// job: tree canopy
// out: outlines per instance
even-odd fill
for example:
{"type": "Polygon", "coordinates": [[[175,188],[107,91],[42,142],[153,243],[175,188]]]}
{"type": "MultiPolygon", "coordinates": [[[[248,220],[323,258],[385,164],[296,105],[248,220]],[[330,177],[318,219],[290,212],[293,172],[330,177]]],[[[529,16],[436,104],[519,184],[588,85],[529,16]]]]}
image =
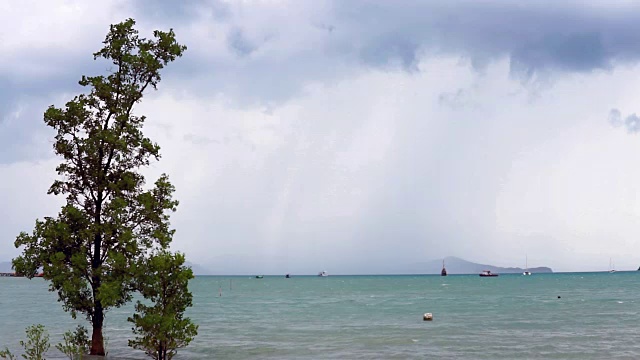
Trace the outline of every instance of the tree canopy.
{"type": "Polygon", "coordinates": [[[156,89],[161,79],[161,69],[182,55],[187,48],[177,42],[173,31],[154,31],[152,40],[139,37],[133,18],[111,26],[103,44],[103,48],[94,54],[94,60],[107,60],[110,68],[107,75],[83,76],[78,83],[89,91],[76,96],[62,107],[50,106],[44,114],[44,122],[55,131],[54,153],[63,159],[56,169],[59,176],[47,193],[66,197],[66,202],[57,216],[37,220],[32,234],[22,232],[15,241],[15,247],[23,247],[22,255],[13,260],[16,271],[31,277],[42,267],[45,279],[50,280],[50,290],[57,292],[65,310],[70,311],[73,317],[81,312],[92,324],[92,340],[90,354],[105,355],[102,329],[105,311],[112,307],[118,307],[131,300],[132,292],[136,290],[136,278],[142,270],[139,266],[153,249],[167,249],[175,231],[170,228],[169,214],[177,209],[178,202],[173,199],[174,187],[164,174],[151,186],[147,186],[140,170],[149,165],[151,160],[160,158],[160,147],[142,133],[146,117],[133,114],[134,106],[141,101],[146,90],[150,88],[156,89]]]}
{"type": "Polygon", "coordinates": [[[178,349],[187,346],[196,334],[198,327],[192,323],[190,319],[183,316],[186,309],[192,305],[192,295],[188,290],[188,283],[193,277],[193,271],[184,265],[185,259],[184,255],[179,253],[173,254],[167,251],[161,250],[151,256],[144,264],[145,274],[138,278],[138,288],[144,298],[151,301],[151,306],[140,301],[136,302],[136,313],[127,320],[134,324],[133,331],[137,335],[133,340],[129,340],[129,346],[144,350],[147,355],[157,360],[169,360],[175,355],[178,349]]]}

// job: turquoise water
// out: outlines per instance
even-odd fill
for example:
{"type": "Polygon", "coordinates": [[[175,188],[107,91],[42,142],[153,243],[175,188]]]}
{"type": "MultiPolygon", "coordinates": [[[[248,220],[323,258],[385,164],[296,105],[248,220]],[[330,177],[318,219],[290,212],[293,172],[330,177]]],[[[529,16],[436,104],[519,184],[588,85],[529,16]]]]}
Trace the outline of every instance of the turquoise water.
{"type": "MultiPolygon", "coordinates": [[[[640,359],[640,272],[613,273],[535,274],[529,277],[518,275],[502,275],[496,278],[481,278],[476,275],[430,276],[304,276],[287,279],[282,276],[265,278],[200,276],[190,284],[194,296],[194,307],[187,313],[200,327],[198,336],[191,345],[177,353],[179,359],[297,359],[301,358],[368,359],[374,358],[389,359],[427,358],[448,359],[640,359]],[[433,322],[421,321],[424,312],[434,313],[433,322]]],[[[54,293],[46,292],[47,284],[41,279],[0,278],[0,347],[8,346],[17,352],[26,325],[42,322],[48,329],[53,343],[60,342],[63,332],[75,326],[69,315],[63,312],[54,293]]],[[[144,354],[126,347],[131,327],[125,320],[133,308],[129,307],[109,311],[104,332],[110,357],[144,359],[144,354]]],[[[63,358],[52,346],[48,359],[63,358]]]]}

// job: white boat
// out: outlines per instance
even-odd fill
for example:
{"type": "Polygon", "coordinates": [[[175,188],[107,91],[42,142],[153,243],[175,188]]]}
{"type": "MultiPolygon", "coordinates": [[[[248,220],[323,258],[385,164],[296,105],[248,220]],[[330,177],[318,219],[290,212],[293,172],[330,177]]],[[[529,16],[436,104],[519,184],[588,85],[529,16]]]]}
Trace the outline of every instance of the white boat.
{"type": "Polygon", "coordinates": [[[328,275],[326,271],[323,271],[319,273],[318,276],[323,277],[327,277],[328,275]]]}
{"type": "Polygon", "coordinates": [[[615,267],[612,262],[612,260],[610,257],[609,272],[609,273],[613,273],[616,272],[615,267]]]}
{"type": "Polygon", "coordinates": [[[525,265],[525,272],[524,270],[523,275],[528,276],[532,275],[532,274],[528,269],[528,259],[526,256],[525,265]]]}

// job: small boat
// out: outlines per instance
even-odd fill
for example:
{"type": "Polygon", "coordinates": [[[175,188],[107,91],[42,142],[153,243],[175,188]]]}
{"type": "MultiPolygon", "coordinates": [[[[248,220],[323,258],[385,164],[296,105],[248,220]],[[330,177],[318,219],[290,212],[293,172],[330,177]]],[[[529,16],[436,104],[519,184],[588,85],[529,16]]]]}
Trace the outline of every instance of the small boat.
{"type": "Polygon", "coordinates": [[[528,276],[530,276],[532,274],[528,269],[528,260],[526,256],[525,265],[525,272],[524,270],[523,275],[528,276]]]}
{"type": "Polygon", "coordinates": [[[258,279],[262,279],[263,277],[263,275],[256,275],[255,278],[258,279]]]}
{"type": "Polygon", "coordinates": [[[290,274],[286,274],[285,277],[286,278],[290,278],[290,274]]]}
{"type": "Polygon", "coordinates": [[[323,271],[319,273],[318,276],[321,277],[327,277],[328,275],[326,271],[323,271]]]}
{"type": "Polygon", "coordinates": [[[488,270],[484,270],[478,275],[481,277],[496,277],[500,275],[498,274],[492,273],[492,272],[488,270]]]}
{"type": "Polygon", "coordinates": [[[610,257],[609,272],[610,273],[614,273],[616,272],[615,267],[615,265],[613,265],[612,260],[610,257]]]}
{"type": "Polygon", "coordinates": [[[447,272],[445,266],[444,261],[443,259],[443,264],[441,272],[441,276],[447,276],[447,272]]]}

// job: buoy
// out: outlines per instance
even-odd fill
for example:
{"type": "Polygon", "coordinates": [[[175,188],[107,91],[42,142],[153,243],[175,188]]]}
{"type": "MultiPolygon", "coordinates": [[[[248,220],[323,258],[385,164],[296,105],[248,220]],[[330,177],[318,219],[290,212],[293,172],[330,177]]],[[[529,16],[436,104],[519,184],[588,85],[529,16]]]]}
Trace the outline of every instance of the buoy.
{"type": "Polygon", "coordinates": [[[560,297],[562,296],[557,296],[558,299],[562,298],[560,297]]]}
{"type": "Polygon", "coordinates": [[[423,316],[423,321],[432,321],[433,319],[433,317],[432,313],[425,313],[423,316]]]}

